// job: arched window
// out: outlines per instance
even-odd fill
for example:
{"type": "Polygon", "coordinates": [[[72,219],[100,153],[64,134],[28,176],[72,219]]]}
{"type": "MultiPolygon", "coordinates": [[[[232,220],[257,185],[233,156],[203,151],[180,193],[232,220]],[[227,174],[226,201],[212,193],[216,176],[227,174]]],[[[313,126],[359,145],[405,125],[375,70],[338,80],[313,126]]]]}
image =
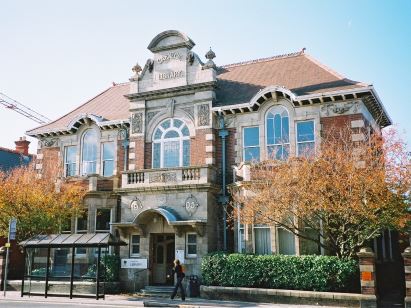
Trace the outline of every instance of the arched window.
{"type": "Polygon", "coordinates": [[[164,121],[155,129],[153,139],[153,168],[167,168],[184,166],[188,166],[190,163],[190,134],[187,125],[182,121],[178,119],[168,119],[164,121]]]}
{"type": "Polygon", "coordinates": [[[96,173],[97,153],[98,146],[97,139],[97,134],[95,130],[89,129],[83,134],[82,143],[82,175],[84,175],[96,173]]]}
{"type": "Polygon", "coordinates": [[[280,106],[275,106],[267,112],[266,121],[266,141],[268,158],[273,159],[284,160],[288,158],[289,154],[290,147],[289,140],[289,120],[288,111],[284,107],[280,106]]]}

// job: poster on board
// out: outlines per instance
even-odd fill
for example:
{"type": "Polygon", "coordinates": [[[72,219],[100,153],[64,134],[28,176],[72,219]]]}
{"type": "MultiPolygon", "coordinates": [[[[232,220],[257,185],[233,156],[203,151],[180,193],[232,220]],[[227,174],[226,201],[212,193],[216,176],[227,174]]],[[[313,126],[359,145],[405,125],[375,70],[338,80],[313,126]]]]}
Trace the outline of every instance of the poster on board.
{"type": "Polygon", "coordinates": [[[175,258],[179,260],[181,264],[184,264],[185,262],[185,251],[183,250],[176,250],[175,253],[175,258]]]}

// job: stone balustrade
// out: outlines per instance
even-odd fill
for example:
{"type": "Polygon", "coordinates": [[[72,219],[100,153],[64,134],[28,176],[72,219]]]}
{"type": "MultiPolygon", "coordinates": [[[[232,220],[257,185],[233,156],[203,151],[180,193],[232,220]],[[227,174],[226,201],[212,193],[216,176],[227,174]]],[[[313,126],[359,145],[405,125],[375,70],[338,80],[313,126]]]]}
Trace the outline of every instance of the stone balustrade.
{"type": "Polygon", "coordinates": [[[190,167],[164,168],[160,169],[148,169],[128,171],[123,172],[122,177],[122,184],[121,188],[134,188],[166,186],[186,185],[193,184],[201,184],[216,183],[216,169],[211,166],[192,166],[190,167]]]}

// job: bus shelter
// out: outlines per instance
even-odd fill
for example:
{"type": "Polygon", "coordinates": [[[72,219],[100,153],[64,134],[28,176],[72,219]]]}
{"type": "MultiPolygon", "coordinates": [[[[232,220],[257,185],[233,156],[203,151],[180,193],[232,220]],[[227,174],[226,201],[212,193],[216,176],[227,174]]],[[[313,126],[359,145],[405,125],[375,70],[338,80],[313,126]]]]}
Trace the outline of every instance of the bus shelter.
{"type": "Polygon", "coordinates": [[[105,298],[106,276],[106,268],[104,261],[113,246],[119,246],[126,245],[125,241],[121,241],[113,235],[109,233],[85,233],[83,234],[62,234],[38,235],[21,242],[20,245],[23,249],[24,259],[24,274],[22,279],[21,296],[28,295],[40,295],[46,297],[50,295],[54,296],[85,297],[105,298]]]}

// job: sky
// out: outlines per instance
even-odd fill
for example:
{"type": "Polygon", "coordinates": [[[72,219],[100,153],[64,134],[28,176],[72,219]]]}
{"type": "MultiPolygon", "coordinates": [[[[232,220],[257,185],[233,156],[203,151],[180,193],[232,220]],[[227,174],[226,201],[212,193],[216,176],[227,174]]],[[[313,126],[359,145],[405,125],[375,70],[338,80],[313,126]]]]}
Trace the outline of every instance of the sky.
{"type": "MultiPolygon", "coordinates": [[[[173,29],[187,34],[196,44],[193,50],[205,61],[204,55],[211,46],[217,57],[213,60],[217,65],[221,65],[298,51],[305,47],[308,54],[350,79],[373,84],[388,113],[409,144],[411,144],[411,77],[411,0],[384,1],[347,0],[341,1],[316,0],[304,1],[232,0],[184,1],[73,0],[67,1],[21,0],[0,0],[0,92],[52,119],[58,118],[109,87],[114,82],[126,82],[132,75],[131,69],[137,61],[142,67],[151,54],[147,47],[152,38],[162,31],[173,29]]],[[[14,142],[28,130],[38,125],[34,122],[0,105],[0,146],[14,149],[14,142]]],[[[27,138],[32,141],[30,152],[34,153],[37,146],[35,139],[27,138]]]]}

